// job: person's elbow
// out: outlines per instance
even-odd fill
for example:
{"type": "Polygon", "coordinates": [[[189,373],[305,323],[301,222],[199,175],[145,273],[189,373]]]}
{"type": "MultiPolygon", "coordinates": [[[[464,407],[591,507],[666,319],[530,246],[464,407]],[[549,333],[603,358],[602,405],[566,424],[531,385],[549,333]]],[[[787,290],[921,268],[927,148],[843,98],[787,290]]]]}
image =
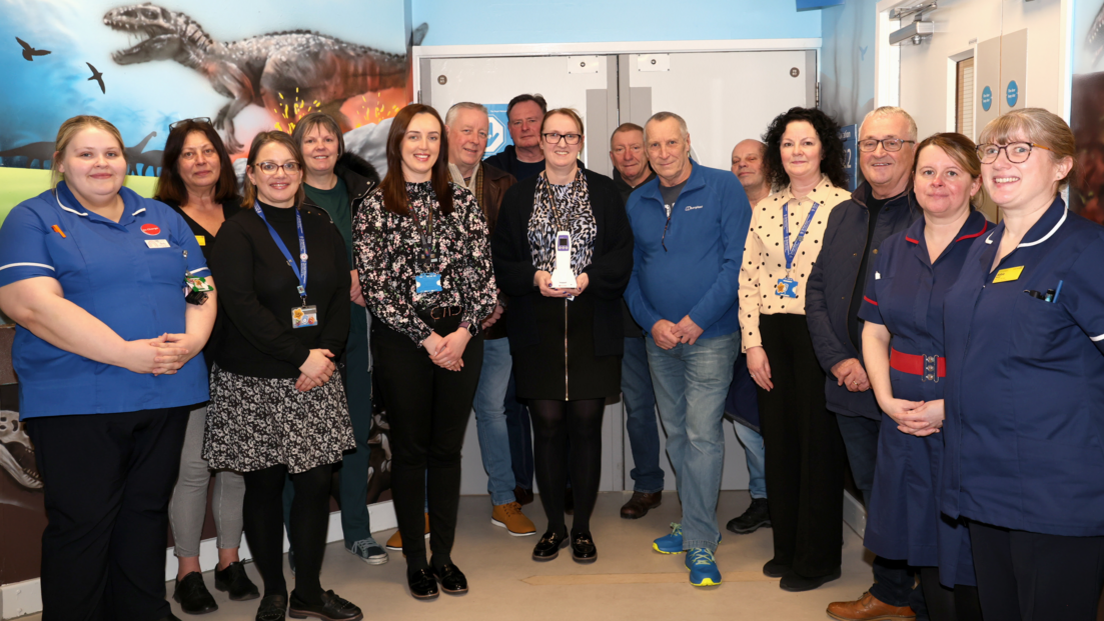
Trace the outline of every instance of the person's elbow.
{"type": "Polygon", "coordinates": [[[46,308],[53,299],[61,296],[60,285],[52,279],[44,278],[36,278],[15,282],[0,288],[0,310],[17,324],[33,332],[37,330],[46,314],[46,308]],[[41,280],[51,280],[53,284],[36,282],[41,280]]]}

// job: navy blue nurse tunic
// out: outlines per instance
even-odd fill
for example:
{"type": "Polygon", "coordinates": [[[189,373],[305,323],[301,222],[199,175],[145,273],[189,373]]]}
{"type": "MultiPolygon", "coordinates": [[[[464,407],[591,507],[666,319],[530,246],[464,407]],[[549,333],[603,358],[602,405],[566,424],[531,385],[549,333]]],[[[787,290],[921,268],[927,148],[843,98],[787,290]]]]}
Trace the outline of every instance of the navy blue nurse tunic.
{"type": "Polygon", "coordinates": [[[940,507],[945,514],[1009,529],[1064,536],[1104,536],[1104,228],[1070,212],[1058,197],[1013,251],[991,270],[1005,228],[1002,223],[972,247],[958,280],[948,293],[945,306],[948,380],[946,390],[945,452],[940,507]],[[1025,294],[1025,290],[1043,292],[1057,290],[1053,303],[1025,294]]]}
{"type": "MultiPolygon", "coordinates": [[[[880,429],[877,462],[864,541],[866,547],[884,558],[907,560],[914,567],[941,566],[941,581],[950,586],[957,584],[975,585],[967,528],[941,515],[936,501],[944,442],[941,433],[918,437],[900,432],[895,421],[884,413],[880,429]]],[[[980,212],[972,212],[954,239],[932,264],[924,236],[925,220],[921,218],[904,231],[888,238],[879,248],[876,263],[868,278],[859,317],[866,321],[884,325],[892,335],[890,347],[904,354],[944,357],[944,297],[954,283],[972,245],[992,226],[980,212]]],[[[916,375],[889,369],[894,398],[928,402],[943,399],[946,383],[935,373],[916,375]]]]}

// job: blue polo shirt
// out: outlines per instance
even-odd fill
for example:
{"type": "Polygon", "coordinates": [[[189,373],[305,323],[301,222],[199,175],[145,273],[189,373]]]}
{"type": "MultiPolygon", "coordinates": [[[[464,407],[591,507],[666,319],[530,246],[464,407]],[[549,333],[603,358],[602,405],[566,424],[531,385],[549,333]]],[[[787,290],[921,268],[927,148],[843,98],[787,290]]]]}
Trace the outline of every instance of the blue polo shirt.
{"type": "Polygon", "coordinates": [[[1104,228],[1071,212],[1058,197],[1023,238],[1022,242],[991,271],[1005,228],[1003,222],[972,245],[957,281],[946,294],[944,319],[947,366],[941,511],[953,518],[960,516],[1004,528],[1064,536],[1104,536],[1104,278],[1104,228]],[[1063,284],[1056,300],[1048,303],[1024,292],[1056,289],[1063,284]]]}
{"type": "Polygon", "coordinates": [[[700,338],[723,336],[739,331],[737,296],[739,285],[739,272],[751,217],[751,207],[742,186],[730,171],[708,168],[692,161],[691,173],[676,201],[670,217],[666,214],[658,177],[641,185],[629,198],[627,210],[634,236],[633,272],[624,297],[636,322],[648,332],[662,318],[677,324],[687,315],[704,331],[700,338]]]}
{"type": "MultiPolygon", "coordinates": [[[[200,247],[185,221],[165,204],[142,197],[125,187],[120,190],[125,209],[118,224],[82,207],[62,181],[55,191],[47,191],[14,207],[0,228],[0,287],[28,278],[49,277],[59,281],[66,299],[95,316],[125,340],[155,338],[164,333],[185,333],[184,272],[202,276],[209,273],[200,247]]],[[[206,367],[201,353],[172,375],[137,374],[124,368],[96,362],[55,347],[19,325],[13,347],[13,365],[19,377],[21,415],[24,419],[43,416],[126,412],[197,404],[208,399],[206,367]]]]}

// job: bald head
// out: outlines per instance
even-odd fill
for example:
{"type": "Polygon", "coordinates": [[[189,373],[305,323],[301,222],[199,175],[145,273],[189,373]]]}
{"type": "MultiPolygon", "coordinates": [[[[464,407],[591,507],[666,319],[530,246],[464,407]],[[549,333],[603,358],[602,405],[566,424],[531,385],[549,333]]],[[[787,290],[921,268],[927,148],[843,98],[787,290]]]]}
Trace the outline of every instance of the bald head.
{"type": "Polygon", "coordinates": [[[765,145],[757,139],[747,139],[738,143],[733,150],[731,158],[731,169],[744,187],[750,199],[764,196],[770,191],[764,164],[764,155],[765,145]]]}

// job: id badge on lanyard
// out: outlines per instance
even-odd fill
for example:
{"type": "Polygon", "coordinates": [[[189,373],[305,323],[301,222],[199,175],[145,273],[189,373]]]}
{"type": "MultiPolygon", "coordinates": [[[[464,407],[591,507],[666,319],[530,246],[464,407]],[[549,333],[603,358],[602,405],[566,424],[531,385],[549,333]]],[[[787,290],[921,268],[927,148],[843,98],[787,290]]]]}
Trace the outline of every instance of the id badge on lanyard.
{"type": "Polygon", "coordinates": [[[299,262],[297,266],[286,245],[272,226],[265,217],[259,203],[255,202],[254,209],[257,214],[265,224],[273,240],[293,271],[299,283],[296,288],[301,300],[302,306],[294,307],[290,310],[292,328],[294,329],[318,326],[320,322],[316,305],[306,305],[307,297],[306,289],[308,256],[300,211],[295,207],[295,212],[299,246],[299,262]]]}
{"type": "Polygon", "coordinates": [[[800,230],[792,246],[790,244],[790,235],[788,219],[788,201],[783,206],[783,248],[786,265],[786,277],[778,279],[775,288],[775,294],[781,297],[796,299],[797,293],[798,281],[790,277],[794,259],[812,221],[819,204],[814,202],[807,216],[804,224],[800,230]]]}

